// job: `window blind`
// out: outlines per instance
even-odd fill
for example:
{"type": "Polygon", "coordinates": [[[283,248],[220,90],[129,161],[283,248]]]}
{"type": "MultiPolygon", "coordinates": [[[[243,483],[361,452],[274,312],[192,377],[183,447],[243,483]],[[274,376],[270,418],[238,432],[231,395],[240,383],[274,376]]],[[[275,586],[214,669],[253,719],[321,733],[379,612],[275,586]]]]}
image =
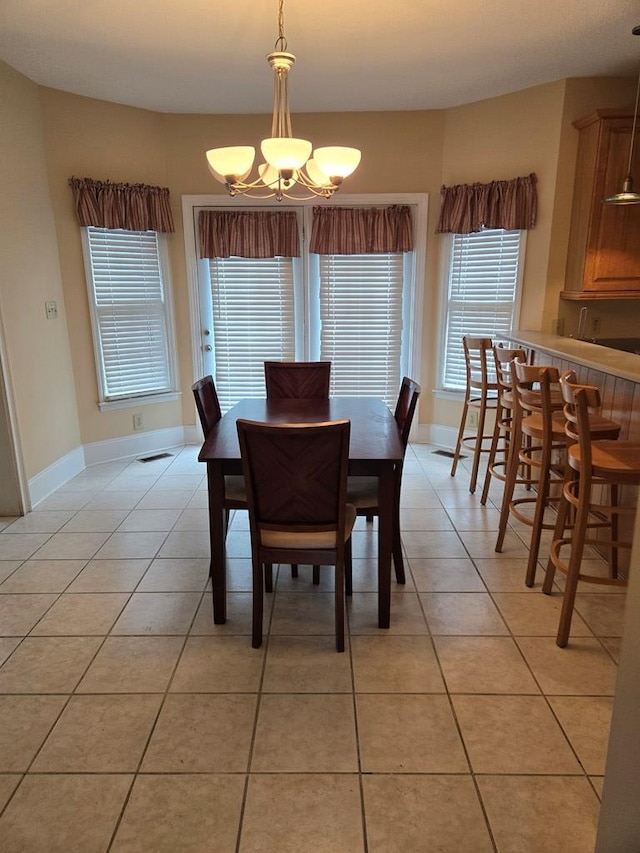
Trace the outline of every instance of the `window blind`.
{"type": "Polygon", "coordinates": [[[330,394],[334,395],[381,396],[390,407],[396,403],[399,388],[402,338],[403,255],[399,253],[362,255],[319,255],[320,296],[320,359],[332,361],[330,394]]]}
{"type": "Polygon", "coordinates": [[[293,262],[291,258],[276,258],[256,259],[233,257],[209,260],[213,317],[213,328],[216,386],[222,410],[226,411],[242,398],[265,396],[264,360],[295,360],[294,293],[293,262]]]}
{"type": "Polygon", "coordinates": [[[171,391],[168,320],[157,233],[152,231],[141,232],[89,227],[87,233],[96,341],[104,400],[110,400],[171,391]]]}
{"type": "Polygon", "coordinates": [[[442,386],[446,389],[457,390],[466,388],[466,378],[462,340],[463,336],[489,337],[495,342],[508,339],[515,317],[521,260],[522,232],[497,229],[487,229],[476,233],[452,236],[452,245],[448,287],[447,314],[445,328],[442,386]]]}

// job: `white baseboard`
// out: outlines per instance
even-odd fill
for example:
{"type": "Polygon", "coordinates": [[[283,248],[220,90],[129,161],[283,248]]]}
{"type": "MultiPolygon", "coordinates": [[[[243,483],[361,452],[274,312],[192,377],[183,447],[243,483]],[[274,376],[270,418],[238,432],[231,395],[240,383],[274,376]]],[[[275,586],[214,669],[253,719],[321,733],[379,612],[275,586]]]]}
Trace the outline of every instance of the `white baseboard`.
{"type": "Polygon", "coordinates": [[[444,426],[436,424],[424,424],[419,426],[411,433],[411,442],[429,444],[445,449],[452,450],[456,447],[458,428],[444,426]]]}
{"type": "Polygon", "coordinates": [[[62,485],[83,471],[85,467],[85,455],[82,447],[78,447],[59,459],[28,480],[28,488],[31,507],[34,507],[62,485]]]}
{"type": "Polygon", "coordinates": [[[58,488],[79,474],[88,466],[151,454],[188,444],[198,444],[202,442],[202,434],[198,427],[192,426],[183,427],[179,426],[92,443],[76,448],[49,466],[29,480],[28,485],[31,507],[33,508],[58,488]]]}
{"type": "Polygon", "coordinates": [[[187,443],[184,426],[180,426],[141,433],[84,445],[84,457],[86,466],[121,460],[164,451],[170,448],[181,446],[187,443]]]}

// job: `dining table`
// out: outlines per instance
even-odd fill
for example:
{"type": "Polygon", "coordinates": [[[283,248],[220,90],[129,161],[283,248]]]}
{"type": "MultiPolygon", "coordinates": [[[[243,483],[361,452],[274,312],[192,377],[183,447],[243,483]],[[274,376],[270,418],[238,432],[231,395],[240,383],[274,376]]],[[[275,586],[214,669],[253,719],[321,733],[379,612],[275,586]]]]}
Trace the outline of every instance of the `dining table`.
{"type": "Polygon", "coordinates": [[[392,538],[394,518],[395,477],[404,454],[399,431],[393,414],[383,400],[367,396],[336,396],[325,399],[282,399],[248,398],[241,400],[223,415],[206,436],[198,457],[207,467],[207,475],[210,551],[210,576],[212,585],[214,624],[226,623],[226,564],[225,543],[227,522],[224,504],[225,476],[242,474],[242,465],[236,423],[239,418],[266,423],[319,423],[344,419],[350,419],[349,476],[374,476],[378,482],[378,627],[390,628],[392,538]]]}

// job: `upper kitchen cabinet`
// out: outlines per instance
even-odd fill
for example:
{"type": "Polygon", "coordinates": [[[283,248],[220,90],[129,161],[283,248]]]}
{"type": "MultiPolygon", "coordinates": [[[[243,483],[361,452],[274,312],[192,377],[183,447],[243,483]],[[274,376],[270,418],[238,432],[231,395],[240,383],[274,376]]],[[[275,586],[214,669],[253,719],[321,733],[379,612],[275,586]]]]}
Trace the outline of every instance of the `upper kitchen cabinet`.
{"type": "MultiPolygon", "coordinates": [[[[624,205],[604,204],[602,199],[620,192],[624,178],[627,173],[633,121],[633,115],[614,110],[600,110],[574,123],[579,132],[578,153],[565,284],[561,296],[566,299],[582,300],[589,299],[640,298],[640,204],[624,205]]],[[[635,148],[632,173],[640,182],[640,159],[635,148]]]]}

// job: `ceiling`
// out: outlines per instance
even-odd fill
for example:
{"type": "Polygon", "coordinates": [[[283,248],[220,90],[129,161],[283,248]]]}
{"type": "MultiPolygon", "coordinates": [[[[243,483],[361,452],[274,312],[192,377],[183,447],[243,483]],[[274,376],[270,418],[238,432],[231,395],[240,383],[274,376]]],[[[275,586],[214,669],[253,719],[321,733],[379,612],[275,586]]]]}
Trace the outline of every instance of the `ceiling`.
{"type": "MultiPolygon", "coordinates": [[[[632,36],[632,27],[640,23],[639,0],[390,0],[285,0],[284,19],[288,48],[299,57],[290,79],[291,112],[308,112],[439,109],[460,105],[568,77],[599,76],[637,76],[640,69],[640,37],[632,36]]],[[[0,58],[36,83],[81,95],[168,113],[271,113],[272,76],[265,58],[278,37],[276,0],[26,0],[0,0],[0,58]]]]}

